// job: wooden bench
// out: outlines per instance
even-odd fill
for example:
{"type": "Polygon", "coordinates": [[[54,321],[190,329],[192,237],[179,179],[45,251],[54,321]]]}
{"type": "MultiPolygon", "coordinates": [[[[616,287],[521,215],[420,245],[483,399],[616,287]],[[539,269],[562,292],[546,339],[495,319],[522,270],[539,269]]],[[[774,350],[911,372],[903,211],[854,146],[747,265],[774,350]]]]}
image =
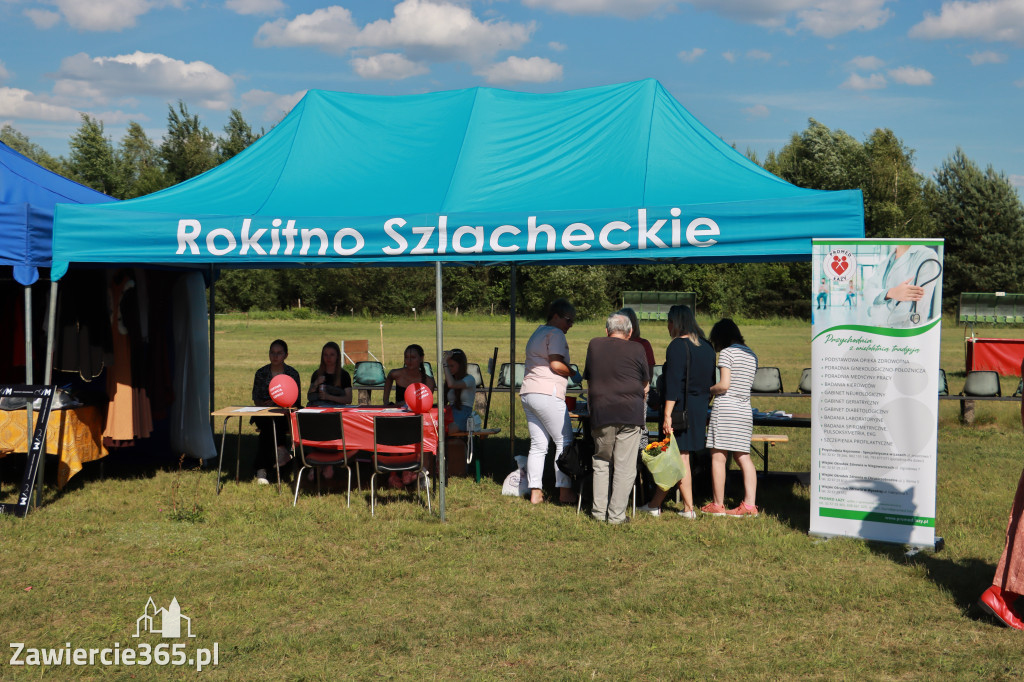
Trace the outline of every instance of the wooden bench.
{"type": "Polygon", "coordinates": [[[778,443],[788,443],[789,439],[787,435],[773,434],[753,434],[751,438],[751,453],[760,457],[764,463],[763,472],[768,473],[768,449],[774,446],[778,443]],[[757,444],[761,444],[761,449],[758,450],[757,444]]]}

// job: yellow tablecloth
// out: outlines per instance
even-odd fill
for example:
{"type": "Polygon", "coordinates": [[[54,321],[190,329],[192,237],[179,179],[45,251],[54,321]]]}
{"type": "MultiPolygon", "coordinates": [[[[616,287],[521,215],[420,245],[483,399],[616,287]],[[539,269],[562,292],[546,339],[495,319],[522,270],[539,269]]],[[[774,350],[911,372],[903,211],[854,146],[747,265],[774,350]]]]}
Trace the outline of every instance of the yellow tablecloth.
{"type": "MultiPolygon", "coordinates": [[[[97,460],[109,454],[101,442],[104,424],[102,410],[96,406],[81,406],[70,409],[52,411],[47,428],[46,453],[59,456],[57,486],[61,488],[75,475],[82,470],[82,463],[97,460]]],[[[18,452],[27,452],[26,423],[26,413],[22,410],[10,411],[0,411],[0,450],[8,449],[18,452]]]]}

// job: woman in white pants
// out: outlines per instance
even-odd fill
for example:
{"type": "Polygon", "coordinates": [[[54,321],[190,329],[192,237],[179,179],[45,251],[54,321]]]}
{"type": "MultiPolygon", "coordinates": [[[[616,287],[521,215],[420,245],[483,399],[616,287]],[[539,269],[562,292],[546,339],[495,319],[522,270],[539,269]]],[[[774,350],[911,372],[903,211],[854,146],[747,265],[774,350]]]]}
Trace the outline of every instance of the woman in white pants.
{"type": "MultiPolygon", "coordinates": [[[[536,330],[527,342],[525,372],[520,394],[531,440],[527,464],[528,485],[531,490],[531,503],[537,504],[543,501],[542,478],[549,441],[554,443],[556,459],[565,445],[572,440],[572,431],[564,396],[571,373],[569,351],[565,334],[574,323],[576,315],[574,306],[565,299],[558,299],[549,304],[547,322],[536,330]]],[[[555,466],[555,471],[560,503],[575,503],[571,479],[555,466]]]]}

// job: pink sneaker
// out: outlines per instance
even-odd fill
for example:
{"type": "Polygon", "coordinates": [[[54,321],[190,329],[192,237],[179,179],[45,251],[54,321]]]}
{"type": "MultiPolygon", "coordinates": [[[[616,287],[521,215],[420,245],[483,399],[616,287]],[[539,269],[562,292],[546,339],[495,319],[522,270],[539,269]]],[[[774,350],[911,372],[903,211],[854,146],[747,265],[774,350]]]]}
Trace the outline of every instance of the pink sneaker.
{"type": "Polygon", "coordinates": [[[754,505],[748,505],[744,502],[742,502],[735,508],[727,511],[725,514],[731,517],[743,517],[747,516],[752,517],[756,517],[759,513],[758,508],[754,505]]]}
{"type": "Polygon", "coordinates": [[[704,514],[715,516],[725,516],[727,512],[723,504],[708,503],[699,510],[704,514]]]}

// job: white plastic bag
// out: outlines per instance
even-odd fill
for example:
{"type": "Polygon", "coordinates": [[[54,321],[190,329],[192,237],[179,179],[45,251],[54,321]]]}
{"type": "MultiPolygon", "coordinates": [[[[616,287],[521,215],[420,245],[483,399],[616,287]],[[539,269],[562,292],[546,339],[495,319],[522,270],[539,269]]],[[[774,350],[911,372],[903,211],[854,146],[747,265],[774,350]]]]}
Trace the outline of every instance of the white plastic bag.
{"type": "Polygon", "coordinates": [[[528,483],[528,478],[525,469],[515,469],[504,479],[502,489],[502,495],[523,497],[529,492],[528,483]]]}

